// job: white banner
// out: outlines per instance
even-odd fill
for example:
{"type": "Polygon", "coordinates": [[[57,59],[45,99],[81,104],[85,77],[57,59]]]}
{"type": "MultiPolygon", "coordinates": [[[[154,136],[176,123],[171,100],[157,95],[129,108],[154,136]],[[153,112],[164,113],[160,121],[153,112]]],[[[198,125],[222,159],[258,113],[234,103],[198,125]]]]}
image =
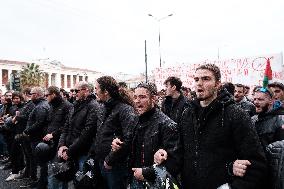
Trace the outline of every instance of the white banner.
{"type": "Polygon", "coordinates": [[[264,77],[264,73],[266,65],[266,59],[270,57],[270,62],[272,70],[272,75],[273,81],[277,81],[284,82],[284,69],[282,57],[282,53],[263,56],[244,58],[220,60],[211,61],[207,60],[203,62],[186,65],[180,65],[169,67],[156,68],[154,71],[154,76],[155,82],[159,90],[164,88],[163,82],[170,76],[174,76],[179,77],[182,81],[184,86],[192,88],[193,84],[193,77],[195,70],[199,65],[207,63],[211,63],[215,64],[220,68],[222,77],[222,82],[231,82],[235,84],[239,83],[251,86],[261,85],[264,77]]]}

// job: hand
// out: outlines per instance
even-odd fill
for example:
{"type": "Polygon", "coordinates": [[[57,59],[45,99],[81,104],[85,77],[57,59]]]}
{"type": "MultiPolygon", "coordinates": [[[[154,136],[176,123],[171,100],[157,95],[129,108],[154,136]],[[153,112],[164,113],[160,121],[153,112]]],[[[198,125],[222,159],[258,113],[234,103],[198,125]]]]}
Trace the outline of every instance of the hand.
{"type": "Polygon", "coordinates": [[[58,157],[64,158],[63,157],[63,151],[65,151],[69,148],[65,146],[61,146],[58,151],[58,157]]]}
{"type": "Polygon", "coordinates": [[[119,150],[120,148],[121,150],[121,146],[123,143],[119,138],[115,138],[112,142],[111,147],[113,148],[111,150],[115,152],[119,150]]]}
{"type": "Polygon", "coordinates": [[[62,154],[62,158],[66,161],[67,161],[69,157],[68,158],[67,151],[68,150],[64,150],[62,154]]]}
{"type": "Polygon", "coordinates": [[[20,111],[16,111],[15,114],[17,116],[21,115],[20,114],[20,111]]]}
{"type": "Polygon", "coordinates": [[[236,176],[242,177],[244,176],[246,172],[247,166],[251,165],[251,163],[247,160],[236,160],[233,165],[233,174],[236,176]]]}
{"type": "Polygon", "coordinates": [[[158,165],[159,165],[166,160],[167,160],[167,152],[165,150],[161,149],[159,149],[154,155],[154,163],[158,165]]]}
{"type": "Polygon", "coordinates": [[[50,141],[53,137],[53,135],[52,134],[48,134],[42,139],[45,141],[50,141]]]}
{"type": "Polygon", "coordinates": [[[107,169],[112,169],[112,166],[109,166],[104,160],[104,167],[107,169]]]}
{"type": "Polygon", "coordinates": [[[139,180],[143,181],[144,179],[142,172],[142,168],[132,168],[132,171],[134,171],[134,174],[133,174],[136,179],[139,180]]]}

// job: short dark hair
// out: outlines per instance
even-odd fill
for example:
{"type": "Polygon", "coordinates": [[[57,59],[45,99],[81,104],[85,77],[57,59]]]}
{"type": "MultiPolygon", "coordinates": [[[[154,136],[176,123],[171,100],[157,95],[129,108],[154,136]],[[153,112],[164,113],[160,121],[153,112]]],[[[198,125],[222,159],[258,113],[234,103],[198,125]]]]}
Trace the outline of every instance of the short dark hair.
{"type": "Polygon", "coordinates": [[[284,84],[280,82],[275,82],[268,84],[269,89],[271,87],[277,87],[284,91],[284,84]]]}
{"type": "Polygon", "coordinates": [[[47,88],[48,93],[51,94],[56,94],[54,95],[59,96],[60,94],[61,91],[62,93],[61,89],[57,88],[59,87],[53,86],[51,86],[47,88]]]}
{"type": "Polygon", "coordinates": [[[156,85],[153,83],[143,83],[145,82],[138,84],[136,88],[144,88],[148,90],[149,91],[150,95],[157,95],[158,94],[156,85]]]}
{"type": "Polygon", "coordinates": [[[23,92],[23,94],[27,95],[31,95],[31,88],[29,87],[25,87],[27,88],[24,88],[22,92],[23,92]]]}
{"type": "Polygon", "coordinates": [[[173,77],[169,77],[165,80],[164,84],[167,84],[169,82],[171,86],[176,86],[176,91],[180,91],[182,86],[182,80],[181,82],[180,78],[176,77],[171,76],[173,77]]]}
{"type": "Polygon", "coordinates": [[[243,88],[243,92],[245,92],[245,86],[242,84],[237,83],[236,85],[235,83],[235,87],[238,87],[243,88]]]}
{"type": "Polygon", "coordinates": [[[118,82],[119,87],[127,88],[127,86],[126,82],[118,82]]]}
{"type": "Polygon", "coordinates": [[[12,99],[16,98],[14,97],[19,97],[22,102],[23,100],[23,98],[22,93],[21,93],[17,91],[16,91],[12,93],[12,99]]]}
{"type": "Polygon", "coordinates": [[[219,67],[214,64],[205,64],[198,66],[196,69],[196,71],[201,69],[205,69],[211,71],[213,74],[216,80],[217,81],[221,81],[221,73],[219,67]]]}
{"type": "Polygon", "coordinates": [[[230,94],[234,95],[235,85],[234,84],[230,82],[227,82],[223,84],[223,88],[227,90],[230,94]]]}

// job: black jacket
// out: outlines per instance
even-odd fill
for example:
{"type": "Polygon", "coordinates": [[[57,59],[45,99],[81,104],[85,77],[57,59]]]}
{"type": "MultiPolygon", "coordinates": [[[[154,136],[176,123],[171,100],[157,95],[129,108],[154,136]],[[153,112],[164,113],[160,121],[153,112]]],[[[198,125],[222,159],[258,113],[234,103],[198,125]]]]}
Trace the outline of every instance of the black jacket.
{"type": "Polygon", "coordinates": [[[34,101],[33,102],[35,105],[35,107],[30,114],[27,122],[27,126],[25,130],[24,131],[25,134],[29,135],[31,141],[41,141],[44,136],[44,133],[47,127],[48,121],[47,121],[49,110],[50,106],[49,108],[48,102],[45,99],[41,98],[34,101]]]}
{"type": "Polygon", "coordinates": [[[139,122],[136,128],[132,145],[132,167],[143,167],[143,175],[145,179],[150,180],[154,180],[152,165],[154,164],[154,155],[159,149],[163,149],[167,151],[168,157],[164,164],[169,172],[175,177],[180,170],[181,166],[181,146],[179,134],[175,123],[167,116],[159,110],[155,108],[145,113],[139,117],[139,122]]]}
{"type": "Polygon", "coordinates": [[[247,97],[243,97],[243,99],[239,102],[235,104],[238,106],[247,112],[248,112],[251,117],[255,115],[256,113],[256,109],[253,103],[248,100],[247,97]]]}
{"type": "Polygon", "coordinates": [[[26,129],[27,123],[27,122],[32,111],[35,107],[35,105],[31,100],[27,102],[24,106],[24,107],[19,110],[20,111],[20,115],[15,117],[17,123],[16,124],[17,129],[16,133],[19,134],[20,134],[26,129]]]}
{"type": "Polygon", "coordinates": [[[252,119],[255,125],[255,127],[259,137],[264,149],[270,144],[276,141],[284,140],[284,128],[281,127],[284,125],[284,114],[280,115],[282,114],[277,110],[272,110],[272,111],[261,113],[252,117],[252,119]]]}
{"type": "Polygon", "coordinates": [[[80,140],[81,134],[87,129],[94,126],[96,127],[97,122],[98,118],[97,117],[99,109],[99,105],[97,101],[90,97],[89,97],[85,100],[75,101],[74,104],[74,111],[71,111],[68,116],[68,120],[65,125],[62,133],[60,137],[58,147],[65,146],[69,147],[68,148],[67,154],[71,157],[78,157],[78,156],[87,154],[91,144],[91,141],[86,141],[85,145],[80,145],[77,140],[80,140]]]}
{"type": "Polygon", "coordinates": [[[53,136],[53,141],[58,141],[61,133],[67,120],[68,120],[68,116],[71,111],[73,111],[73,105],[69,102],[65,100],[60,96],[57,97],[56,97],[49,103],[50,105],[50,109],[48,119],[48,125],[45,134],[52,134],[53,136]]]}
{"type": "Polygon", "coordinates": [[[99,121],[95,140],[94,147],[91,151],[91,154],[95,154],[96,158],[100,161],[105,160],[108,165],[112,166],[115,164],[123,164],[127,162],[127,158],[129,157],[131,149],[131,143],[133,136],[133,130],[137,122],[138,118],[134,111],[133,107],[114,99],[110,99],[108,102],[104,103],[101,114],[99,117],[99,121]],[[124,143],[119,151],[115,152],[111,152],[111,143],[115,137],[120,138],[124,143]]]}
{"type": "Polygon", "coordinates": [[[229,183],[233,189],[255,189],[259,187],[263,174],[266,170],[266,162],[264,153],[255,130],[248,114],[236,106],[227,92],[222,91],[217,98],[206,107],[202,109],[198,101],[193,101],[188,109],[184,112],[181,124],[182,131],[181,131],[183,147],[183,159],[182,182],[185,189],[215,189],[219,186],[225,183],[229,183]],[[239,177],[232,177],[231,170],[233,162],[238,159],[245,159],[250,161],[252,165],[247,170],[246,174],[243,178],[239,177]]]}
{"type": "Polygon", "coordinates": [[[269,184],[269,188],[274,189],[283,189],[284,185],[284,170],[283,172],[284,166],[284,140],[280,141],[277,141],[272,143],[268,145],[266,149],[268,154],[268,159],[270,163],[269,164],[269,177],[271,181],[269,184]]]}
{"type": "Polygon", "coordinates": [[[175,100],[170,96],[166,96],[165,99],[162,104],[162,111],[169,117],[174,121],[179,124],[183,111],[188,107],[189,103],[188,99],[181,93],[179,97],[175,100]]]}

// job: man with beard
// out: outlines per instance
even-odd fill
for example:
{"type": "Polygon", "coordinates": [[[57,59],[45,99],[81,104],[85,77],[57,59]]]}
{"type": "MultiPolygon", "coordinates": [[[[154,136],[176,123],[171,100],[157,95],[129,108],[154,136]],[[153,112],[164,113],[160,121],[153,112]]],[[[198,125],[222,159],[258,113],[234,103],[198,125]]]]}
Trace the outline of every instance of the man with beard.
{"type": "Polygon", "coordinates": [[[107,188],[112,189],[125,189],[127,186],[128,166],[128,159],[131,149],[131,143],[133,134],[133,130],[137,122],[137,116],[134,111],[132,100],[125,89],[119,88],[118,84],[114,78],[110,76],[103,76],[98,78],[96,84],[96,96],[99,101],[103,102],[102,113],[99,117],[100,122],[98,123],[95,139],[94,148],[91,152],[99,163],[100,171],[107,188]],[[119,138],[123,143],[119,151],[115,152],[111,151],[111,145],[114,138],[119,138]]]}
{"type": "MultiPolygon", "coordinates": [[[[29,158],[29,154],[26,148],[24,147],[29,146],[30,146],[29,140],[27,140],[24,138],[23,137],[21,138],[23,132],[26,128],[27,122],[30,114],[34,108],[35,106],[31,99],[31,88],[28,88],[28,87],[23,90],[23,96],[25,103],[24,107],[22,108],[18,111],[16,111],[16,115],[12,120],[16,127],[16,132],[15,141],[17,141],[22,147],[22,148],[26,162],[26,167],[23,171],[20,171],[20,173],[15,179],[29,178],[30,176],[34,174],[35,173],[31,173],[30,167],[27,165],[30,165],[30,163],[27,163],[30,159],[29,158]]],[[[31,147],[27,148],[30,149],[30,148],[31,147]]]]}
{"type": "Polygon", "coordinates": [[[5,124],[7,131],[7,141],[9,152],[11,163],[12,172],[6,180],[6,181],[10,181],[15,179],[18,175],[19,171],[24,168],[24,158],[22,152],[21,147],[18,141],[14,139],[16,134],[19,134],[18,130],[19,125],[13,122],[13,118],[16,116],[16,112],[23,108],[24,105],[23,100],[22,94],[18,92],[13,92],[12,95],[12,101],[13,105],[11,108],[11,114],[9,118],[7,119],[5,124]]]}
{"type": "Polygon", "coordinates": [[[283,110],[282,112],[277,109],[273,109],[273,99],[272,92],[268,90],[270,89],[264,88],[260,88],[255,92],[254,97],[254,102],[256,109],[256,111],[257,115],[253,116],[252,119],[255,124],[255,127],[257,131],[259,137],[264,149],[266,149],[267,145],[268,145],[276,141],[284,140],[284,121],[283,110]]]}
{"type": "Polygon", "coordinates": [[[235,189],[244,189],[261,188],[261,183],[266,167],[265,155],[258,139],[257,134],[252,125],[250,117],[246,112],[236,106],[227,91],[220,90],[221,84],[221,75],[220,70],[215,64],[206,64],[198,67],[195,72],[194,81],[195,90],[197,95],[197,99],[191,102],[189,108],[186,109],[181,120],[181,132],[183,151],[183,156],[182,183],[184,189],[215,189],[224,184],[235,189]],[[247,166],[249,166],[245,177],[238,177],[233,176],[233,163],[234,167],[237,162],[239,169],[238,171],[240,176],[244,171],[247,166]],[[236,161],[238,159],[247,159],[248,161],[236,161]]]}
{"type": "MultiPolygon", "coordinates": [[[[259,88],[255,90],[254,98],[254,102],[256,109],[257,115],[252,117],[252,121],[253,121],[262,145],[265,152],[266,152],[266,156],[269,161],[269,165],[270,171],[267,175],[267,179],[265,179],[264,188],[268,189],[269,188],[274,188],[276,183],[273,179],[278,178],[272,176],[274,170],[279,170],[280,167],[281,171],[283,168],[281,164],[278,165],[276,160],[281,161],[281,153],[274,153],[279,150],[274,151],[272,161],[269,152],[272,149],[267,149],[268,145],[275,142],[284,140],[284,115],[282,106],[276,109],[273,109],[273,101],[274,103],[272,91],[266,88],[259,88]]],[[[282,146],[283,148],[283,143],[282,146]]]]}
{"type": "Polygon", "coordinates": [[[268,85],[269,89],[273,92],[274,106],[274,108],[280,107],[280,106],[284,107],[284,84],[279,82],[274,82],[268,85]]]}
{"type": "MultiPolygon", "coordinates": [[[[147,83],[140,83],[135,90],[134,97],[135,108],[139,116],[139,121],[136,127],[132,144],[132,152],[131,163],[133,174],[131,178],[130,187],[132,189],[142,189],[146,186],[145,182],[147,181],[154,182],[157,176],[153,167],[152,167],[154,163],[159,163],[153,160],[155,151],[163,156],[163,164],[173,176],[177,176],[181,165],[181,149],[179,136],[176,123],[175,123],[157,108],[156,101],[157,90],[155,84],[147,83]]],[[[115,139],[112,143],[112,147],[114,151],[119,151],[120,145],[124,143],[118,139],[115,139]]]]}
{"type": "Polygon", "coordinates": [[[250,117],[251,116],[255,115],[255,108],[253,104],[249,101],[248,101],[246,96],[245,95],[245,86],[241,84],[235,84],[234,97],[234,101],[235,99],[236,105],[237,105],[244,110],[249,113],[250,117]]]}
{"type": "MultiPolygon", "coordinates": [[[[59,140],[57,156],[62,160],[67,161],[71,159],[77,162],[79,171],[83,171],[83,165],[87,157],[88,152],[92,142],[92,140],[83,138],[82,134],[86,130],[92,127],[96,128],[98,119],[98,111],[100,111],[100,107],[98,103],[94,98],[92,94],[93,90],[94,90],[93,85],[84,81],[80,81],[76,86],[75,93],[76,91],[76,100],[74,103],[74,111],[71,111],[65,125],[59,140]],[[82,146],[82,140],[84,144],[82,146]]],[[[68,188],[68,182],[61,182],[53,176],[49,179],[50,183],[49,188],[51,189],[68,188]]]]}
{"type": "Polygon", "coordinates": [[[42,138],[42,142],[39,143],[36,148],[37,155],[39,162],[40,167],[41,165],[40,176],[40,181],[38,184],[37,188],[46,188],[47,186],[48,167],[47,162],[55,157],[59,138],[65,124],[68,119],[68,115],[71,111],[73,107],[72,104],[62,98],[59,88],[55,86],[49,86],[45,95],[50,106],[50,109],[48,117],[48,123],[47,128],[44,132],[44,137],[42,138]]]}
{"type": "Polygon", "coordinates": [[[170,77],[166,79],[164,83],[166,90],[166,95],[165,99],[162,104],[162,111],[169,117],[174,121],[179,124],[182,113],[187,106],[188,104],[188,99],[184,96],[182,92],[181,93],[182,81],[181,82],[180,78],[174,77],[170,77]]]}
{"type": "Polygon", "coordinates": [[[35,106],[31,113],[30,113],[26,128],[23,132],[22,135],[23,140],[27,140],[26,146],[23,148],[25,148],[27,152],[26,163],[27,163],[26,168],[27,166],[30,172],[30,178],[31,178],[30,182],[25,185],[22,186],[23,188],[28,187],[34,187],[38,184],[37,179],[37,157],[35,151],[37,144],[41,141],[43,136],[44,136],[44,132],[47,127],[48,121],[47,121],[49,110],[50,107],[44,97],[44,89],[40,87],[33,87],[31,91],[31,99],[35,106]]]}

